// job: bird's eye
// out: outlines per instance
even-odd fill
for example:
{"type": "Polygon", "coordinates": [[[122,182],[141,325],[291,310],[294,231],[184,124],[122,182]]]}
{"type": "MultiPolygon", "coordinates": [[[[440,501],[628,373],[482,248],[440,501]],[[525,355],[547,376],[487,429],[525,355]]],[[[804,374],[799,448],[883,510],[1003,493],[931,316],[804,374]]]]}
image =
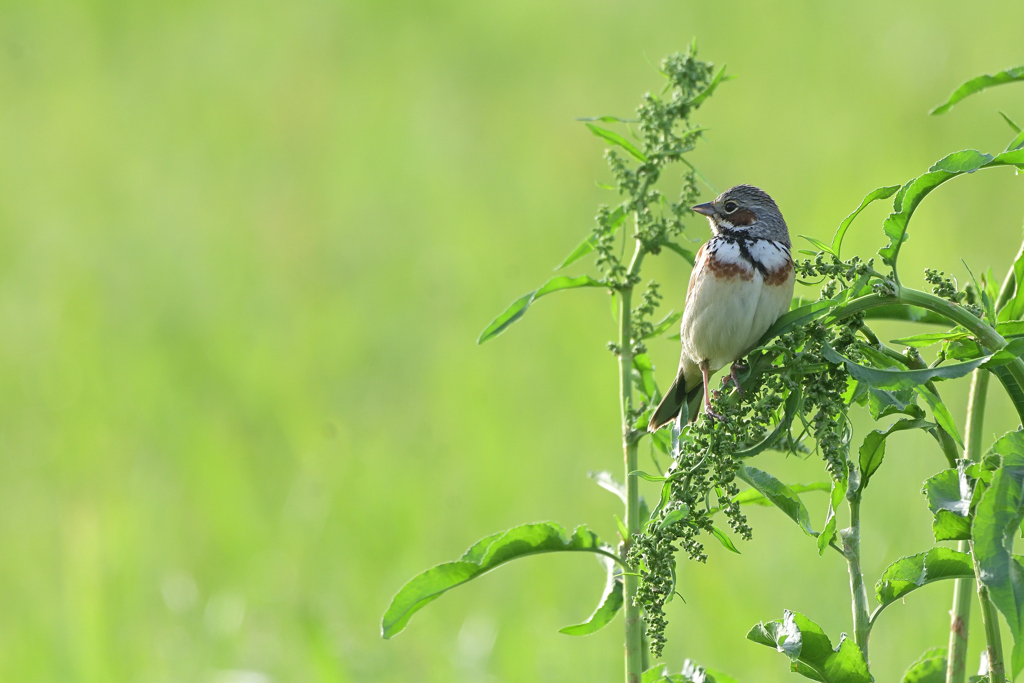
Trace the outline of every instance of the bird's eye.
{"type": "Polygon", "coordinates": [[[727,213],[731,213],[735,212],[738,208],[738,203],[731,201],[729,201],[724,204],[724,208],[727,213]]]}

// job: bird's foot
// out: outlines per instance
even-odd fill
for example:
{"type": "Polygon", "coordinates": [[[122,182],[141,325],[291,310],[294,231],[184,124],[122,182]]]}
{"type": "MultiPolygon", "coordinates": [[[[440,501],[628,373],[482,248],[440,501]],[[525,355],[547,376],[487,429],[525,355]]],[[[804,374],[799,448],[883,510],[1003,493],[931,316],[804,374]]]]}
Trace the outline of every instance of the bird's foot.
{"type": "Polygon", "coordinates": [[[740,371],[749,369],[747,365],[741,361],[736,361],[731,365],[730,374],[726,379],[732,381],[740,398],[743,398],[743,391],[739,380],[737,374],[740,371]]]}

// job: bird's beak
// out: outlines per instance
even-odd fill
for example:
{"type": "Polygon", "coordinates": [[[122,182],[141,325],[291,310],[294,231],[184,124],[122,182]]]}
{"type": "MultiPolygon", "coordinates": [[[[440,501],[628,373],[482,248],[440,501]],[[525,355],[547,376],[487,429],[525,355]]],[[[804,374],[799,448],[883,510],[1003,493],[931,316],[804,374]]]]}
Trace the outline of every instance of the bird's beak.
{"type": "Polygon", "coordinates": [[[710,202],[697,205],[692,207],[692,210],[695,212],[709,217],[715,215],[716,212],[712,204],[710,202]]]}

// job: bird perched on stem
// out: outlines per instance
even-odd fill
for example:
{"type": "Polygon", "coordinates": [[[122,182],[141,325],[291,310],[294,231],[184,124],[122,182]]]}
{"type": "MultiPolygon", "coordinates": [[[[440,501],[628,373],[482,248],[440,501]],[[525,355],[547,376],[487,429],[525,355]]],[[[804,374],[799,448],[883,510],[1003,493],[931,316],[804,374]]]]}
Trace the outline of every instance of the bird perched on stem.
{"type": "Polygon", "coordinates": [[[738,391],[742,392],[736,375],[738,362],[780,316],[789,310],[794,288],[795,277],[788,228],[777,205],[767,193],[754,186],[739,185],[724,192],[713,201],[695,206],[692,210],[707,217],[713,236],[698,252],[689,282],[681,327],[682,352],[677,376],[651,418],[647,429],[654,431],[676,418],[684,405],[695,399],[703,383],[704,412],[712,417],[720,417],[711,410],[708,385],[710,375],[732,362],[730,376],[738,391]]]}

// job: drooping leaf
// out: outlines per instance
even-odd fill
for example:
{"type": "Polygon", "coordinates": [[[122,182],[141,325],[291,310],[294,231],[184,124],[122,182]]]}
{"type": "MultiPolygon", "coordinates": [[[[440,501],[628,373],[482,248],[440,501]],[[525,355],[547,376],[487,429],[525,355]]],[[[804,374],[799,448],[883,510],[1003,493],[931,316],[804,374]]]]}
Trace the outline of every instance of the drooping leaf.
{"type": "Polygon", "coordinates": [[[868,205],[877,200],[887,199],[900,189],[901,185],[878,188],[867,194],[857,209],[844,219],[837,230],[832,242],[832,251],[837,255],[841,254],[841,245],[847,231],[852,223],[856,218],[868,205]]]}
{"type": "Polygon", "coordinates": [[[894,200],[894,212],[890,214],[883,224],[883,230],[890,240],[889,244],[878,252],[888,266],[895,267],[899,251],[907,236],[907,228],[916,208],[927,195],[941,184],[964,173],[972,173],[983,168],[1011,165],[1024,165],[1024,150],[1005,152],[994,157],[974,150],[966,150],[948,155],[934,164],[928,172],[914,179],[902,188],[894,200]]]}
{"type": "Polygon", "coordinates": [[[973,94],[978,93],[990,87],[1017,81],[1024,80],[1024,66],[1018,66],[990,75],[986,74],[969,80],[958,87],[952,94],[945,104],[935,107],[929,114],[938,115],[945,113],[960,101],[973,94]]]}
{"type": "Polygon", "coordinates": [[[502,333],[513,323],[520,319],[531,305],[539,298],[556,291],[586,287],[604,287],[605,284],[588,276],[581,276],[574,278],[560,276],[551,279],[540,288],[521,297],[514,302],[482,331],[476,343],[481,344],[494,338],[502,333]]]}
{"type": "Polygon", "coordinates": [[[654,397],[657,391],[657,387],[654,376],[654,372],[655,368],[649,355],[645,353],[633,355],[633,366],[641,378],[637,388],[648,398],[654,397]]]}
{"type": "Polygon", "coordinates": [[[589,122],[584,124],[597,136],[613,144],[621,147],[635,158],[642,162],[646,162],[647,158],[635,145],[621,135],[612,131],[597,126],[589,122]]]}
{"type": "Polygon", "coordinates": [[[623,504],[627,504],[627,494],[625,486],[614,478],[609,471],[600,471],[596,472],[592,471],[587,474],[593,480],[602,488],[616,495],[620,499],[623,504]]]}
{"type": "Polygon", "coordinates": [[[741,466],[737,471],[737,476],[751,486],[769,501],[800,526],[806,534],[813,536],[814,531],[811,525],[809,513],[806,507],[795,492],[772,475],[756,468],[741,466]]]}
{"type": "Polygon", "coordinates": [[[605,556],[598,556],[598,559],[607,571],[607,583],[598,605],[594,612],[585,623],[563,627],[559,632],[567,635],[582,636],[594,633],[608,624],[622,607],[624,599],[623,573],[620,565],[605,556]]]}
{"type": "Polygon", "coordinates": [[[919,385],[914,387],[915,392],[925,400],[931,410],[933,418],[938,425],[949,434],[962,449],[964,444],[952,415],[943,401],[930,389],[924,385],[919,385]]]}
{"type": "MultiPolygon", "coordinates": [[[[592,232],[576,247],[556,269],[559,270],[579,260],[595,250],[597,246],[597,238],[592,232]]],[[[611,234],[613,234],[623,222],[626,216],[625,208],[620,205],[613,211],[609,215],[611,234]]]]}
{"type": "Polygon", "coordinates": [[[381,627],[382,638],[390,638],[403,630],[414,613],[449,590],[473,579],[509,561],[536,554],[551,552],[590,552],[614,556],[614,549],[600,541],[597,535],[580,525],[571,535],[558,524],[548,522],[524,525],[488,536],[475,544],[457,561],[440,564],[414,577],[396,594],[382,620],[381,627]]]}
{"type": "Polygon", "coordinates": [[[969,554],[944,547],[936,547],[926,552],[900,558],[885,569],[875,587],[876,598],[883,607],[895,602],[914,590],[929,583],[945,579],[974,578],[973,563],[969,554]]]}
{"type": "Polygon", "coordinates": [[[916,418],[924,417],[925,413],[915,402],[917,394],[913,389],[906,389],[894,391],[880,390],[869,386],[868,391],[868,403],[869,413],[874,421],[895,414],[906,414],[916,418]]]}
{"type": "Polygon", "coordinates": [[[1002,463],[976,507],[973,534],[975,559],[978,563],[980,580],[989,590],[989,594],[997,608],[1003,613],[1014,639],[1012,658],[1012,681],[1024,667],[1024,568],[1012,557],[1012,543],[1024,515],[1024,432],[1010,432],[995,442],[988,454],[1002,457],[1002,463]]]}
{"type": "Polygon", "coordinates": [[[859,451],[859,463],[862,477],[861,490],[865,489],[871,477],[881,464],[885,454],[885,445],[887,437],[896,432],[912,429],[926,429],[934,426],[934,424],[921,419],[901,419],[884,430],[873,430],[866,435],[859,451]]]}
{"type": "Polygon", "coordinates": [[[926,480],[922,491],[927,497],[930,510],[933,514],[933,533],[937,541],[952,540],[969,540],[971,536],[971,527],[970,510],[973,491],[969,482],[964,473],[955,469],[947,469],[926,480]]]}
{"type": "Polygon", "coordinates": [[[872,683],[862,651],[854,642],[843,634],[837,647],[833,649],[830,640],[819,626],[801,614],[786,610],[783,619],[755,625],[747,634],[748,640],[771,647],[784,654],[790,659],[792,671],[822,683],[872,683]]]}
{"type": "Polygon", "coordinates": [[[933,648],[928,650],[913,664],[907,669],[900,683],[945,683],[946,679],[947,657],[945,648],[933,648]]]}

